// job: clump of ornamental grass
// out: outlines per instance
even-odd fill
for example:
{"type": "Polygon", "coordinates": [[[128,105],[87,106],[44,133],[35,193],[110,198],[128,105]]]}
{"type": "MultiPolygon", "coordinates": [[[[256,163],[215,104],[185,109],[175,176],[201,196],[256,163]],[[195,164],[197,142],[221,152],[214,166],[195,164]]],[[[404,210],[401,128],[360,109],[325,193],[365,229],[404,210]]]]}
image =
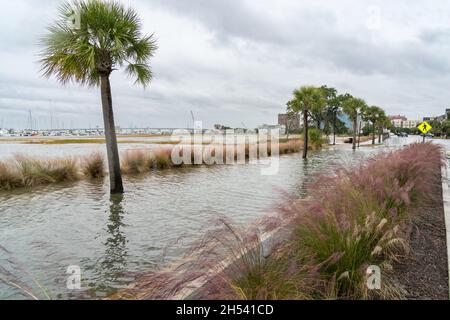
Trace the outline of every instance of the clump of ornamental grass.
{"type": "Polygon", "coordinates": [[[87,156],[83,157],[81,164],[82,168],[82,171],[85,176],[90,178],[93,179],[103,178],[105,175],[105,162],[104,155],[99,152],[95,152],[87,156]]]}
{"type": "Polygon", "coordinates": [[[297,153],[301,151],[303,147],[303,141],[299,140],[292,140],[284,143],[280,143],[280,148],[279,146],[280,152],[279,150],[280,154],[282,154],[297,153]]]}
{"type": "Polygon", "coordinates": [[[22,181],[20,173],[10,162],[0,162],[0,190],[9,190],[17,188],[22,186],[22,181]]]}
{"type": "Polygon", "coordinates": [[[294,299],[359,299],[382,298],[402,298],[402,291],[389,280],[393,261],[400,261],[409,250],[408,241],[408,225],[420,209],[420,204],[435,200],[435,190],[439,187],[442,156],[440,147],[427,142],[427,144],[414,144],[397,151],[379,155],[357,168],[350,170],[340,170],[335,177],[319,179],[316,183],[315,193],[307,206],[300,202],[294,202],[285,208],[283,212],[293,218],[291,238],[268,259],[256,282],[248,279],[255,279],[252,274],[233,276],[229,278],[237,294],[241,297],[261,299],[270,293],[269,298],[294,299]],[[367,268],[372,265],[380,266],[383,278],[381,290],[368,290],[366,285],[367,277],[367,268]]]}
{"type": "Polygon", "coordinates": [[[149,151],[137,150],[133,150],[122,153],[122,161],[121,168],[124,174],[130,174],[135,175],[143,173],[148,172],[152,169],[152,163],[153,159],[152,155],[149,151]]]}
{"type": "Polygon", "coordinates": [[[79,173],[77,161],[76,159],[71,157],[50,159],[46,160],[36,158],[23,155],[15,155],[15,156],[7,160],[0,162],[0,190],[10,190],[15,188],[30,187],[55,183],[75,181],[79,179],[79,173]]]}
{"type": "Polygon", "coordinates": [[[153,166],[157,169],[166,169],[172,166],[171,154],[171,150],[169,149],[162,149],[154,152],[153,157],[153,166]]]}
{"type": "Polygon", "coordinates": [[[54,183],[74,181],[78,180],[79,177],[77,163],[76,159],[71,157],[63,158],[58,158],[47,160],[43,160],[22,155],[16,155],[14,158],[15,164],[22,180],[22,185],[26,187],[33,187],[38,185],[42,185],[54,183]]]}

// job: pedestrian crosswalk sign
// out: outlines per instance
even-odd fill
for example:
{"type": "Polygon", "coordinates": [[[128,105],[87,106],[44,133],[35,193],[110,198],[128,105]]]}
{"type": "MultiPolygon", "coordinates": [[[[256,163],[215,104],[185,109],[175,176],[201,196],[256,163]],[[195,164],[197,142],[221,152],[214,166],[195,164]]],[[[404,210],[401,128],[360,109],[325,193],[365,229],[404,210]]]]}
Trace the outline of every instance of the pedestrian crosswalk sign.
{"type": "Polygon", "coordinates": [[[427,122],[425,121],[421,123],[418,127],[419,130],[424,134],[425,134],[432,129],[432,126],[427,122]]]}

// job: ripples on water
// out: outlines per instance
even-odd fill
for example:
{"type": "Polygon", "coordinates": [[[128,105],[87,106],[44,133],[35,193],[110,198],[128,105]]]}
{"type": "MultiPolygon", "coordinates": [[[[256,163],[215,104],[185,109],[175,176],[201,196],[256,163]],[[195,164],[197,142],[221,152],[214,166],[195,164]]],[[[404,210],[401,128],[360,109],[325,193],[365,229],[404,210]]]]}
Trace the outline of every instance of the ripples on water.
{"type": "MultiPolygon", "coordinates": [[[[45,298],[31,279],[36,279],[48,290],[54,299],[102,297],[133,281],[129,274],[154,270],[172,260],[181,257],[192,242],[205,234],[215,217],[224,216],[239,224],[246,224],[271,211],[280,200],[284,191],[301,197],[307,193],[306,184],[320,172],[332,173],[337,165],[355,164],[374,150],[369,147],[355,153],[346,149],[326,150],[313,153],[308,161],[304,162],[299,154],[280,157],[280,172],[273,176],[263,176],[259,173],[263,165],[204,166],[157,172],[137,178],[129,178],[125,180],[126,193],[122,196],[109,197],[107,179],[101,182],[82,181],[74,184],[37,188],[31,192],[21,191],[0,195],[0,244],[11,252],[15,263],[7,260],[12,256],[0,251],[0,265],[20,280],[29,285],[40,298],[45,298]],[[66,268],[71,265],[79,265],[82,270],[82,292],[72,292],[66,289],[66,268]]],[[[0,299],[26,298],[18,291],[0,282],[0,299]]]]}

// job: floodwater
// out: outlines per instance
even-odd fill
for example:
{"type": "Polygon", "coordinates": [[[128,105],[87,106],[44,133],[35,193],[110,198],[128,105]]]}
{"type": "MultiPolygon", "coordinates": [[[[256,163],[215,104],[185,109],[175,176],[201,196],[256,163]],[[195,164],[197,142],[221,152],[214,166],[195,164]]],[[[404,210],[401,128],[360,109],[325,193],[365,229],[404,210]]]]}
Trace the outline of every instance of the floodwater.
{"type": "MultiPolygon", "coordinates": [[[[111,197],[108,193],[108,180],[97,182],[82,181],[70,184],[37,188],[30,191],[18,191],[0,194],[0,299],[26,299],[31,298],[13,285],[25,286],[41,299],[101,298],[133,282],[133,274],[155,270],[174,260],[183,256],[193,242],[206,233],[220,217],[225,217],[237,224],[246,225],[270,212],[282,201],[284,192],[301,198],[308,193],[307,184],[320,173],[332,174],[338,165],[354,165],[371,154],[385,148],[363,147],[355,153],[348,146],[340,146],[312,153],[305,163],[300,154],[281,156],[278,173],[270,176],[261,175],[261,170],[268,164],[223,165],[183,168],[152,173],[138,178],[125,178],[126,193],[122,196],[111,197]],[[81,290],[68,290],[66,284],[68,266],[80,266],[82,278],[81,290]]],[[[90,145],[79,146],[67,145],[55,146],[33,145],[33,153],[54,154],[65,152],[80,153],[94,147],[90,145]]],[[[390,145],[395,146],[403,144],[403,140],[391,141],[390,145]]]]}

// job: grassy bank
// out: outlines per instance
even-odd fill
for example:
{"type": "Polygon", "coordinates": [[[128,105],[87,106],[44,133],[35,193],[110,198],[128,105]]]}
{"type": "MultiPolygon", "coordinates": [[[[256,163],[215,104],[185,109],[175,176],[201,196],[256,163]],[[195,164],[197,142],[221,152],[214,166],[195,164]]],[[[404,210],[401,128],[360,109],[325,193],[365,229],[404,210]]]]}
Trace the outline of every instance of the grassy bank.
{"type": "Polygon", "coordinates": [[[356,299],[379,298],[402,298],[402,292],[391,279],[393,262],[401,260],[410,248],[408,243],[411,219],[427,205],[442,195],[433,193],[440,181],[441,151],[438,146],[428,143],[411,145],[399,151],[378,156],[356,170],[339,172],[336,177],[319,179],[315,187],[315,193],[309,204],[295,202],[285,207],[282,214],[292,219],[292,236],[266,260],[254,253],[250,263],[246,262],[240,273],[226,274],[227,282],[235,298],[254,299],[356,299]],[[381,290],[368,290],[366,284],[366,269],[372,265],[380,266],[383,276],[381,290]]]}
{"type": "MultiPolygon", "coordinates": [[[[15,155],[9,159],[0,161],[0,191],[66,182],[72,182],[83,178],[90,179],[103,178],[106,174],[104,156],[100,153],[94,153],[83,157],[68,157],[48,159],[44,159],[22,155],[15,155]]],[[[121,165],[123,174],[134,175],[153,171],[179,167],[183,165],[172,162],[171,155],[173,148],[181,148],[179,145],[171,148],[163,148],[155,150],[135,150],[123,152],[121,156],[121,165]]],[[[194,165],[195,153],[203,153],[220,160],[219,156],[215,156],[214,146],[191,145],[192,148],[180,149],[179,155],[185,155],[194,165]]],[[[299,140],[291,140],[279,144],[279,154],[295,153],[301,151],[303,143],[299,140]]],[[[257,149],[248,145],[235,146],[236,150],[240,148],[244,151],[244,162],[250,158],[250,152],[257,149]]],[[[259,158],[273,155],[269,146],[267,153],[253,154],[259,158]]],[[[227,152],[224,147],[222,151],[223,156],[222,160],[224,164],[227,160],[227,152]]],[[[232,160],[238,160],[238,156],[233,155],[232,160]]],[[[203,162],[200,164],[215,164],[212,162],[203,162]]]]}

